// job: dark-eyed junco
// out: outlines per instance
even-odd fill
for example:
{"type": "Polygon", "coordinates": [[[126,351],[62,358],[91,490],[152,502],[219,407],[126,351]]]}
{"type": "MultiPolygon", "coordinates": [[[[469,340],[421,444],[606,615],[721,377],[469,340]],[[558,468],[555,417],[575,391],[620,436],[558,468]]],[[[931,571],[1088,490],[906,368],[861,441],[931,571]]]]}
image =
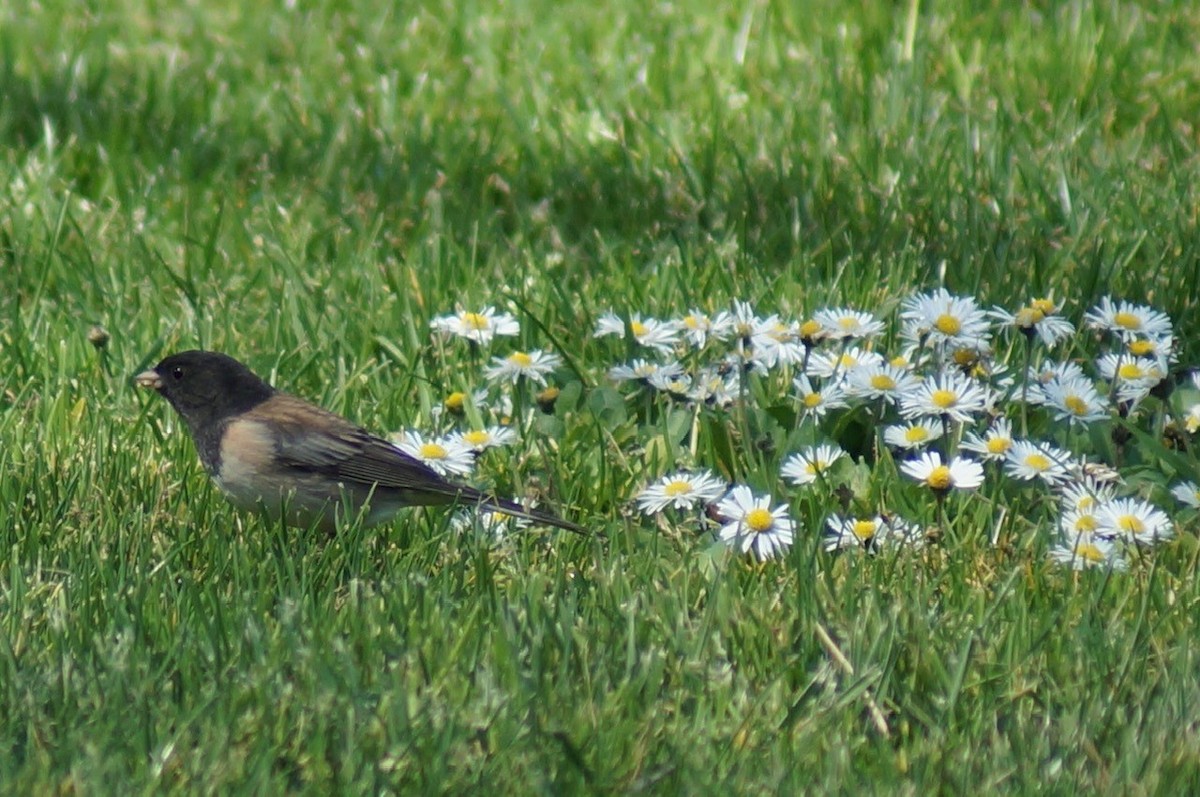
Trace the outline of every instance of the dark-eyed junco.
{"type": "Polygon", "coordinates": [[[263,510],[274,519],[284,518],[293,525],[334,530],[339,514],[355,517],[365,508],[365,524],[384,522],[403,507],[418,505],[472,505],[580,533],[585,531],[576,524],[448,480],[391,443],[334,414],[272,387],[239,361],[217,352],[188,351],[170,356],[134,378],[138,384],[161,393],[185,421],[204,466],[230,501],[238,507],[263,510]]]}

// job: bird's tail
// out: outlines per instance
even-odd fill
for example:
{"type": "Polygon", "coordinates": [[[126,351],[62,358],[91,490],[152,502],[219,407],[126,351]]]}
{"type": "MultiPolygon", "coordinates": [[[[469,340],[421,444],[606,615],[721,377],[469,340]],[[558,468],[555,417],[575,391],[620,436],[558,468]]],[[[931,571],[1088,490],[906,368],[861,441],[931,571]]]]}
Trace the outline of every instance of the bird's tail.
{"type": "Polygon", "coordinates": [[[537,524],[547,525],[566,530],[580,535],[589,536],[589,531],[580,525],[563,519],[547,511],[539,509],[526,508],[517,502],[471,491],[465,492],[461,496],[464,502],[473,501],[483,508],[537,524]]]}

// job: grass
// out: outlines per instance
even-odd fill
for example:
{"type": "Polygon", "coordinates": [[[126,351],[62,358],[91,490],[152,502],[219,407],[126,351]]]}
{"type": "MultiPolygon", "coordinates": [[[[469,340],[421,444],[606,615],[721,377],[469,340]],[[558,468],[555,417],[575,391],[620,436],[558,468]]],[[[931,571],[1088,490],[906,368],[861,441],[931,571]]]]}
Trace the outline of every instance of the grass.
{"type": "MultiPolygon", "coordinates": [[[[932,6],[928,4],[746,3],[469,3],[145,4],[49,1],[0,13],[0,473],[0,783],[6,793],[538,792],[1181,793],[1200,777],[1196,515],[1171,509],[1180,536],[1120,574],[1065,571],[1044,556],[1055,503],[1037,490],[1001,487],[958,501],[941,543],[912,558],[836,556],[821,551],[819,530],[837,493],[796,497],[797,543],[781,562],[731,557],[691,527],[638,518],[630,499],[652,478],[695,461],[780,496],[777,461],[803,443],[780,399],[786,379],[755,386],[765,403],[746,417],[707,417],[692,435],[690,414],[611,387],[603,372],[633,348],[589,335],[607,309],[668,317],[741,299],[793,319],[835,303],[891,314],[913,289],[939,286],[1011,308],[1038,294],[1059,297],[1075,322],[1104,293],[1154,305],[1175,320],[1181,364],[1197,363],[1200,238],[1196,236],[1199,14],[1186,3],[932,6]],[[566,354],[560,401],[511,455],[486,459],[479,479],[508,493],[539,493],[606,537],[527,533],[498,543],[452,530],[445,515],[415,511],[376,531],[350,526],[333,539],[270,525],[225,506],[166,405],[134,391],[128,377],[172,350],[202,346],[231,352],[279,385],[381,431],[425,426],[448,392],[474,387],[484,355],[430,337],[431,317],[486,303],[511,309],[523,324],[516,345],[566,354]],[[94,323],[112,335],[102,350],[86,339],[94,323]]],[[[884,458],[843,465],[855,502],[936,520],[927,498],[884,458]]],[[[1121,464],[1136,490],[1160,499],[1168,482],[1196,476],[1195,459],[1142,430],[1121,464]]],[[[1112,456],[1106,434],[1070,443],[1112,456]]]]}

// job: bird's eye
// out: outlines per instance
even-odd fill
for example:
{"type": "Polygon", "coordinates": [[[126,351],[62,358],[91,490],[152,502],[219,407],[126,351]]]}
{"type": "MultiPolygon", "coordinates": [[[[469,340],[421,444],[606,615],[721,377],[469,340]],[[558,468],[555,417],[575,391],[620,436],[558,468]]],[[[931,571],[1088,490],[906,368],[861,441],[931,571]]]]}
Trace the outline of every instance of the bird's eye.
{"type": "Polygon", "coordinates": [[[172,372],[172,376],[175,380],[179,380],[183,378],[184,374],[183,368],[179,367],[175,367],[172,372]]]}

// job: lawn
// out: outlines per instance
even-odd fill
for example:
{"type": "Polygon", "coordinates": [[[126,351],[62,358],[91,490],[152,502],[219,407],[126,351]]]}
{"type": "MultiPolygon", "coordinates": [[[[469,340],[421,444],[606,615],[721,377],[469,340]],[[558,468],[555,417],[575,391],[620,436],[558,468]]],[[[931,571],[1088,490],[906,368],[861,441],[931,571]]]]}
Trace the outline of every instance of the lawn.
{"type": "Polygon", "coordinates": [[[8,794],[265,793],[1184,793],[1200,782],[1200,614],[1196,504],[1200,295],[1200,13],[1189,3],[571,2],[40,2],[0,5],[0,792],[8,794]],[[169,353],[197,347],[227,351],[273,383],[386,435],[508,429],[511,443],[479,453],[468,482],[533,501],[589,528],[588,537],[422,508],[373,529],[348,521],[334,535],[280,526],[224,503],[170,406],[130,380],[169,353]],[[896,399],[851,389],[855,370],[884,355],[918,383],[896,399]],[[690,484],[706,473],[719,487],[687,508],[646,506],[656,484],[690,484]],[[453,332],[489,307],[516,332],[474,343],[453,332]],[[970,446],[1001,429],[1037,448],[1025,459],[970,446]],[[836,318],[874,327],[841,338],[836,318]],[[548,366],[507,378],[525,359],[548,366]],[[809,468],[821,444],[832,461],[809,468]]]}

